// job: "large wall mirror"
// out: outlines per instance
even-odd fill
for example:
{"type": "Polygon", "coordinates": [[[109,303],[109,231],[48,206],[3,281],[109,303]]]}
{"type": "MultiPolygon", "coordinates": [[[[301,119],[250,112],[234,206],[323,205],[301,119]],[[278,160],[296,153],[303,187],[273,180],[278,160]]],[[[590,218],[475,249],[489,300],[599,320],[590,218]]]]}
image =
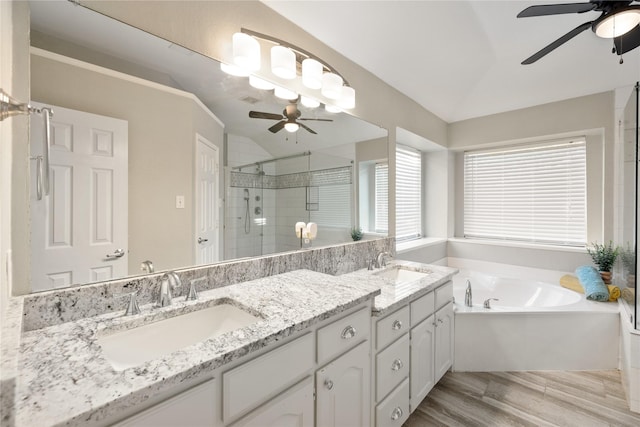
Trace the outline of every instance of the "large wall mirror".
{"type": "Polygon", "coordinates": [[[296,103],[306,126],[295,132],[270,130],[279,120],[249,117],[249,111],[279,115],[292,102],[279,99],[271,92],[250,87],[248,78],[225,75],[217,61],[70,2],[33,1],[31,5],[31,101],[37,106],[53,108],[49,194],[42,193],[42,160],[45,153],[43,120],[36,115],[31,117],[31,214],[31,291],[40,291],[142,274],[151,268],[160,271],[299,249],[301,244],[294,231],[295,222],[317,223],[317,239],[301,246],[323,246],[351,241],[351,229],[358,224],[358,209],[376,208],[373,200],[359,198],[358,182],[369,191],[376,176],[359,172],[360,166],[386,162],[387,130],[344,113],[330,113],[321,108],[310,109],[296,103]]]}

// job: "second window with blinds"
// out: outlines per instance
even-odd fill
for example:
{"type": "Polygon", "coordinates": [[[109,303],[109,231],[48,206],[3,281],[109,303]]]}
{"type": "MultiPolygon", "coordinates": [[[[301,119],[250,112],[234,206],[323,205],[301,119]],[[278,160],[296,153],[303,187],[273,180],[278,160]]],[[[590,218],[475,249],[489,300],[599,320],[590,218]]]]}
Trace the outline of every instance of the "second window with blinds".
{"type": "Polygon", "coordinates": [[[412,148],[401,145],[396,145],[396,240],[400,242],[408,240],[419,239],[422,235],[422,156],[421,152],[412,148]]]}
{"type": "Polygon", "coordinates": [[[557,245],[584,246],[586,242],[586,144],[584,139],[563,140],[532,145],[486,150],[464,152],[464,237],[505,240],[557,245]]]}

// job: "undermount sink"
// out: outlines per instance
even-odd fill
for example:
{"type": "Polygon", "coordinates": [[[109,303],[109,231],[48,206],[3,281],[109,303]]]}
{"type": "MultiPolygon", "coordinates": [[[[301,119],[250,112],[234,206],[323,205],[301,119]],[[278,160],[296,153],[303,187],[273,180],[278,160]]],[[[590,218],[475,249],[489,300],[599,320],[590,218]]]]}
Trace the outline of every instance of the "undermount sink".
{"type": "Polygon", "coordinates": [[[116,370],[120,371],[166,355],[185,347],[250,325],[262,319],[235,306],[227,303],[223,303],[130,329],[115,332],[98,337],[97,341],[102,348],[104,356],[116,370]]]}
{"type": "Polygon", "coordinates": [[[382,277],[392,280],[396,284],[401,284],[413,282],[417,281],[429,275],[429,272],[424,272],[418,271],[408,268],[401,266],[394,266],[376,273],[376,274],[382,277]]]}

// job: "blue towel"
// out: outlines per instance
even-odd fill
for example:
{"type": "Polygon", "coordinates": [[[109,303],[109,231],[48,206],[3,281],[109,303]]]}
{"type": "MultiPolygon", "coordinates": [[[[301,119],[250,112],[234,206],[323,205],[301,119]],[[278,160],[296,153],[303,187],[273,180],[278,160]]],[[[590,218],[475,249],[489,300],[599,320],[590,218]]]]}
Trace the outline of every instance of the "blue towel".
{"type": "Polygon", "coordinates": [[[576,269],[575,273],[584,289],[585,294],[587,299],[595,301],[609,301],[609,292],[607,287],[604,283],[598,271],[593,266],[581,266],[576,269]]]}

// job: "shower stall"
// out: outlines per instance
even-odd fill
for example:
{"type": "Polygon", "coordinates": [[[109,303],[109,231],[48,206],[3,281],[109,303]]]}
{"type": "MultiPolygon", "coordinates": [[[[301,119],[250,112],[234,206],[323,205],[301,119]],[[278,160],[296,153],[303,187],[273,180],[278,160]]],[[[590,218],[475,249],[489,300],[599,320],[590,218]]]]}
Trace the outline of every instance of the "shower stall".
{"type": "Polygon", "coordinates": [[[354,219],[354,206],[353,169],[351,160],[330,155],[307,152],[287,156],[263,160],[227,168],[226,184],[225,259],[250,257],[298,249],[301,241],[296,238],[294,226],[297,222],[315,222],[318,226],[318,237],[311,245],[316,246],[351,241],[350,232],[354,219]]]}

